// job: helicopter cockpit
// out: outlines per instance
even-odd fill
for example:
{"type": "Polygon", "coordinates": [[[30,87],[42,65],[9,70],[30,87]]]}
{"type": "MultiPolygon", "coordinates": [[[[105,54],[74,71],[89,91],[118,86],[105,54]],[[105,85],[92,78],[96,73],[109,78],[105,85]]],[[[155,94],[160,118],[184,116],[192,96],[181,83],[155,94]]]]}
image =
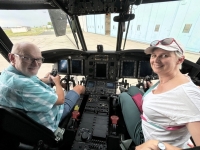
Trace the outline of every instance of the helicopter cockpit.
{"type": "MultiPolygon", "coordinates": [[[[58,131],[54,133],[45,127],[35,122],[26,116],[26,112],[20,110],[7,108],[0,105],[0,132],[2,136],[2,141],[5,143],[3,148],[23,149],[68,150],[117,150],[126,149],[126,139],[130,138],[124,122],[122,113],[118,104],[119,93],[126,91],[131,85],[128,79],[133,79],[137,81],[136,86],[144,92],[144,81],[152,81],[158,79],[157,75],[152,71],[149,61],[150,56],[145,54],[143,48],[133,49],[125,49],[130,21],[137,17],[130,11],[134,6],[139,7],[144,4],[170,1],[168,0],[8,0],[0,0],[0,10],[24,10],[47,9],[51,19],[55,34],[58,38],[66,34],[66,26],[69,26],[72,34],[70,36],[74,39],[73,46],[76,48],[69,48],[65,45],[60,48],[52,48],[48,47],[48,50],[42,51],[42,55],[45,59],[44,63],[53,65],[51,74],[58,74],[62,75],[61,82],[67,85],[65,90],[67,91],[77,84],[84,85],[86,89],[85,94],[81,96],[74,109],[64,121],[60,123],[60,127],[58,131]],[[117,23],[116,38],[116,45],[114,50],[108,50],[103,43],[96,44],[96,49],[88,50],[90,43],[86,44],[85,39],[80,22],[79,17],[86,15],[91,16],[95,14],[114,14],[118,13],[113,18],[114,23],[117,23]]],[[[200,85],[200,64],[199,60],[195,63],[186,59],[182,66],[181,72],[189,75],[196,85],[200,85]]],[[[8,61],[8,54],[11,50],[13,44],[9,37],[0,26],[0,51],[3,57],[8,61]]],[[[15,38],[16,41],[20,39],[15,38]]]]}

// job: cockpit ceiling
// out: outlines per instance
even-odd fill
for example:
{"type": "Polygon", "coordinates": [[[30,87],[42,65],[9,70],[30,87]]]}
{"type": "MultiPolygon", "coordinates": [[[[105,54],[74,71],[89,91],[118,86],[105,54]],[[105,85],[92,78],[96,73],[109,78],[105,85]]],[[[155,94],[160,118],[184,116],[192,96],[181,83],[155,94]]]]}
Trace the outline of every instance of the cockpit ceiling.
{"type": "MultiPolygon", "coordinates": [[[[68,10],[68,5],[70,2],[81,3],[79,2],[86,3],[86,0],[0,0],[0,9],[20,10],[33,9],[56,9],[60,8],[55,4],[57,3],[61,6],[67,10],[68,10]]],[[[140,3],[144,4],[149,3],[164,2],[175,1],[179,1],[177,0],[128,0],[124,0],[124,3],[135,4],[140,4],[140,3]]],[[[110,7],[111,6],[115,3],[117,3],[117,0],[113,2],[108,0],[107,1],[101,0],[87,0],[87,2],[96,4],[94,5],[101,3],[109,3],[110,7]]]]}

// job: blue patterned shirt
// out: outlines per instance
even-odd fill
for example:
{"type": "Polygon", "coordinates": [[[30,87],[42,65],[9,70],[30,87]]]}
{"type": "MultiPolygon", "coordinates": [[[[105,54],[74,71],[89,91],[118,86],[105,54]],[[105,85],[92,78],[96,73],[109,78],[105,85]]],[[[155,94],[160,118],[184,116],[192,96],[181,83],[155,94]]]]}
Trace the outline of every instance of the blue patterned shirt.
{"type": "Polygon", "coordinates": [[[0,78],[0,105],[9,107],[13,107],[22,109],[26,111],[27,111],[27,115],[37,122],[45,126],[51,130],[54,131],[57,129],[63,112],[64,106],[65,105],[54,105],[58,98],[56,93],[54,89],[50,87],[38,79],[38,77],[36,76],[29,77],[25,76],[17,70],[11,65],[1,73],[0,78]]]}

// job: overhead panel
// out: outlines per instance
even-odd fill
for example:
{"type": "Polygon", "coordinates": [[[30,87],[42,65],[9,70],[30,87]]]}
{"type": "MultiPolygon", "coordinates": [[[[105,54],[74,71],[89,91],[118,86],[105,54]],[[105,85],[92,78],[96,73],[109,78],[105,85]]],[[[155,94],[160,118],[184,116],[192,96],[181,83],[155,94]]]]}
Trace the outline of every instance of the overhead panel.
{"type": "Polygon", "coordinates": [[[168,1],[177,1],[175,0],[127,0],[123,1],[119,0],[0,0],[0,9],[20,10],[27,9],[59,9],[58,5],[55,4],[55,2],[61,6],[61,7],[66,9],[69,15],[76,15],[95,14],[110,13],[114,13],[119,12],[117,13],[123,12],[127,12],[128,7],[126,7],[127,5],[132,4],[138,5],[142,3],[151,3],[168,1]]]}
{"type": "Polygon", "coordinates": [[[129,6],[132,1],[132,0],[127,1],[115,0],[67,0],[63,2],[65,3],[64,4],[68,14],[79,15],[95,14],[118,13],[126,13],[128,10],[129,6]]]}

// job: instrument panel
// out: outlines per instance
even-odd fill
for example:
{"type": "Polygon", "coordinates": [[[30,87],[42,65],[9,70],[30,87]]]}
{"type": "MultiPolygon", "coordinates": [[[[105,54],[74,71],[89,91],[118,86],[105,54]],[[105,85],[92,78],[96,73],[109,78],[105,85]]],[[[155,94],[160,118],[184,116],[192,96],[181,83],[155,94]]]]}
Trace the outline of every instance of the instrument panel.
{"type": "Polygon", "coordinates": [[[116,93],[116,83],[114,82],[109,81],[105,80],[107,81],[95,80],[88,80],[86,84],[86,93],[100,94],[105,95],[110,95],[116,93]]]}
{"type": "MultiPolygon", "coordinates": [[[[137,57],[133,56],[127,56],[116,54],[105,54],[101,53],[103,54],[91,54],[88,56],[76,57],[78,56],[72,56],[64,58],[61,58],[55,63],[54,68],[58,69],[58,73],[66,75],[79,75],[84,76],[89,80],[103,80],[116,81],[120,79],[121,78],[143,78],[147,76],[149,76],[153,74],[149,61],[149,59],[147,56],[145,59],[141,59],[137,57]]],[[[97,84],[96,82],[95,85],[97,84]]]]}

